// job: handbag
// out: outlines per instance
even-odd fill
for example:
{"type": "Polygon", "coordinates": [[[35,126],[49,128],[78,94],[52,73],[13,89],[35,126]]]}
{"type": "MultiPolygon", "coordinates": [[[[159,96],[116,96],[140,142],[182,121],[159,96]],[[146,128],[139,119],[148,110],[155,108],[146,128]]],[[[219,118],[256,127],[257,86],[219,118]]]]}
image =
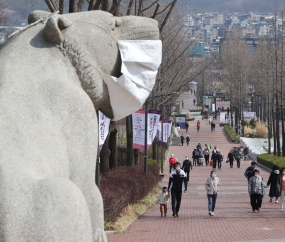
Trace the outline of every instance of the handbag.
{"type": "Polygon", "coordinates": [[[229,160],[226,160],[226,163],[229,163],[229,160]]]}

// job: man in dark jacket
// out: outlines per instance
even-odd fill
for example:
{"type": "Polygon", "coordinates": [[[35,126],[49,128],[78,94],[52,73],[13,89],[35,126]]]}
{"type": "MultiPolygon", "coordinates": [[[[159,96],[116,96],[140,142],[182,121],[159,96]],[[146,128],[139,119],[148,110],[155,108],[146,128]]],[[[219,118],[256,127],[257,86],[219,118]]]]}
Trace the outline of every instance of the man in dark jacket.
{"type": "Polygon", "coordinates": [[[190,167],[192,171],[193,168],[192,163],[187,156],[186,156],[182,166],[182,170],[184,170],[184,171],[187,175],[187,183],[189,183],[190,169],[190,167]]]}
{"type": "Polygon", "coordinates": [[[220,152],[221,151],[218,151],[216,157],[217,157],[218,165],[218,169],[221,169],[221,163],[223,159],[223,157],[220,152]]]}
{"type": "Polygon", "coordinates": [[[216,169],[217,155],[217,150],[215,150],[217,149],[213,150],[212,154],[211,159],[213,163],[212,168],[215,169],[216,169]]]}
{"type": "Polygon", "coordinates": [[[248,179],[248,183],[250,179],[253,175],[253,172],[256,168],[256,163],[257,162],[253,161],[251,162],[251,166],[247,168],[244,174],[244,176],[248,179]]]}
{"type": "Polygon", "coordinates": [[[189,124],[186,122],[185,124],[186,132],[188,132],[189,124]]]}
{"type": "Polygon", "coordinates": [[[181,138],[181,143],[183,147],[184,142],[184,138],[183,133],[180,138],[181,138]]]}
{"type": "Polygon", "coordinates": [[[240,161],[242,157],[242,154],[239,148],[234,154],[235,158],[237,162],[237,168],[240,168],[240,161]]]}
{"type": "Polygon", "coordinates": [[[228,159],[230,163],[230,168],[233,168],[234,155],[232,151],[231,150],[228,154],[228,159]]]}
{"type": "Polygon", "coordinates": [[[196,148],[194,148],[194,151],[192,153],[192,157],[194,165],[195,167],[197,163],[196,156],[196,148]]]}
{"type": "Polygon", "coordinates": [[[178,217],[178,213],[180,208],[182,193],[183,189],[185,194],[187,190],[187,181],[185,173],[181,168],[181,164],[178,162],[175,163],[175,168],[176,168],[170,175],[168,187],[169,192],[171,192],[172,202],[172,207],[173,215],[174,217],[178,217]]]}
{"type": "Polygon", "coordinates": [[[189,135],[187,135],[186,139],[187,147],[189,145],[190,139],[189,135]]]}

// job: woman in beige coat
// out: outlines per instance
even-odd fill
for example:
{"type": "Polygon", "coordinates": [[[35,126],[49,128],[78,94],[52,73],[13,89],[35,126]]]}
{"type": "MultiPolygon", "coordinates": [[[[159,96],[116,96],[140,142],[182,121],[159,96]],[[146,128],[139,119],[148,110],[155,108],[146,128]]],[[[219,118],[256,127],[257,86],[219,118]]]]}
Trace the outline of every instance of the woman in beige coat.
{"type": "Polygon", "coordinates": [[[210,176],[207,180],[205,184],[206,192],[207,190],[208,204],[209,215],[214,217],[214,211],[216,203],[217,195],[217,193],[220,189],[220,184],[219,179],[220,178],[216,177],[216,171],[214,170],[212,170],[210,174],[210,176]]]}

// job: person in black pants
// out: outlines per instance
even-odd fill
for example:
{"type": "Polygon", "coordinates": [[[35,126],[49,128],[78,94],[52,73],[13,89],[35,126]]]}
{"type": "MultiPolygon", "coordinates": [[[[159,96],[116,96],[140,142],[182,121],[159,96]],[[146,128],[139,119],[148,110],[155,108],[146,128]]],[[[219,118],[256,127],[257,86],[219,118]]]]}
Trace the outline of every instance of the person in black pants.
{"type": "Polygon", "coordinates": [[[183,147],[184,142],[184,138],[183,133],[180,138],[181,138],[181,143],[183,147]]]}
{"type": "Polygon", "coordinates": [[[190,139],[189,135],[187,135],[186,139],[187,147],[189,145],[190,139]]]}
{"type": "Polygon", "coordinates": [[[187,175],[187,183],[189,183],[190,169],[190,167],[192,171],[193,168],[192,163],[187,156],[186,156],[182,166],[182,170],[184,170],[184,171],[187,175]]]}
{"type": "Polygon", "coordinates": [[[186,132],[188,132],[189,124],[186,122],[185,124],[186,132]]]}
{"type": "Polygon", "coordinates": [[[218,169],[221,169],[221,163],[223,160],[223,158],[219,150],[217,153],[218,169]]]}
{"type": "Polygon", "coordinates": [[[251,200],[252,211],[255,212],[260,212],[264,190],[264,186],[263,179],[259,176],[259,172],[256,168],[253,172],[253,175],[250,179],[248,185],[248,190],[251,200]]]}
{"type": "Polygon", "coordinates": [[[175,163],[175,168],[176,168],[171,174],[169,180],[168,189],[170,193],[171,191],[172,203],[172,207],[173,215],[174,217],[178,217],[178,212],[179,212],[182,194],[183,189],[185,194],[187,190],[187,181],[185,173],[181,168],[181,164],[178,162],[175,163]]]}
{"type": "Polygon", "coordinates": [[[209,162],[209,151],[207,147],[204,149],[204,155],[206,166],[208,166],[209,162]]]}
{"type": "Polygon", "coordinates": [[[233,168],[234,166],[234,155],[232,149],[228,154],[228,159],[230,163],[230,168],[233,168]]]}
{"type": "Polygon", "coordinates": [[[197,163],[196,156],[196,148],[194,148],[194,150],[192,154],[193,164],[195,167],[197,163]]]}
{"type": "Polygon", "coordinates": [[[212,168],[215,169],[216,169],[217,154],[217,150],[215,148],[212,153],[211,159],[213,163],[212,168]]]}

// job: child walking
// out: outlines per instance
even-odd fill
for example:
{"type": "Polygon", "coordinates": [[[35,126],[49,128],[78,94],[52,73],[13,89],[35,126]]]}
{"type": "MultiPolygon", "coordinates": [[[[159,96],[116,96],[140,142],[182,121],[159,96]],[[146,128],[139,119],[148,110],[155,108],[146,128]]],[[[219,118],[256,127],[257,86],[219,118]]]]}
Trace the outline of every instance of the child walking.
{"type": "Polygon", "coordinates": [[[161,204],[160,205],[161,218],[163,216],[163,212],[165,217],[167,216],[167,206],[168,200],[170,196],[167,190],[167,188],[168,187],[164,186],[161,191],[160,191],[157,199],[157,203],[161,204]]]}

